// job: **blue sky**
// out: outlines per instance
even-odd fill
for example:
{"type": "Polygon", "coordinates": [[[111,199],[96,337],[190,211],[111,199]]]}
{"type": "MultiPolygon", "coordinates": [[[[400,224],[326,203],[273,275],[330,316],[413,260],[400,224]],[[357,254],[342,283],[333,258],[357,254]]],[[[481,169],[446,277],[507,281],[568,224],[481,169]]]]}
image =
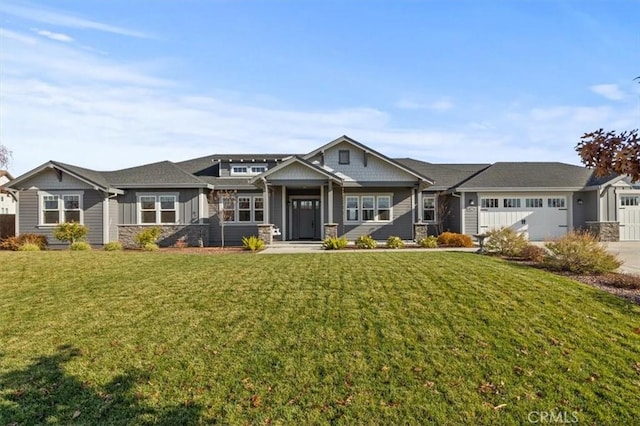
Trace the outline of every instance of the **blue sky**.
{"type": "Polygon", "coordinates": [[[494,0],[453,1],[423,0],[302,0],[70,1],[3,1],[0,5],[0,142],[14,151],[10,171],[16,176],[52,159],[100,170],[115,169],[168,159],[175,161],[216,153],[304,153],[345,134],[391,157],[410,157],[433,162],[554,161],[580,164],[573,147],[584,132],[601,128],[617,130],[640,128],[640,85],[632,79],[640,74],[640,0],[494,0]]]}

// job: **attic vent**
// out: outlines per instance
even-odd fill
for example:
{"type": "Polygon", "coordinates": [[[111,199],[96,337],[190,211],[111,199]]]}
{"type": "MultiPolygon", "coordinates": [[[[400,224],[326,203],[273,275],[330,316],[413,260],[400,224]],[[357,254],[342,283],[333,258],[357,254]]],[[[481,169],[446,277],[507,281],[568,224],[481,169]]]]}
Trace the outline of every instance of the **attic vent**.
{"type": "Polygon", "coordinates": [[[350,164],[350,151],[348,150],[339,150],[338,154],[338,163],[341,164],[350,164]]]}

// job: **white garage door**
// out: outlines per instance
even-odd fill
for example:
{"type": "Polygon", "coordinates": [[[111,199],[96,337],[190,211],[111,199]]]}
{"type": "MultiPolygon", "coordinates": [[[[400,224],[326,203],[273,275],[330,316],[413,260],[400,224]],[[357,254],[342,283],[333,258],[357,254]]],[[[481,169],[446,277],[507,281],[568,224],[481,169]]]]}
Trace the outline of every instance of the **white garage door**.
{"type": "Polygon", "coordinates": [[[564,235],[568,229],[568,220],[567,197],[563,196],[529,196],[488,196],[480,198],[480,215],[479,220],[480,232],[485,232],[503,227],[510,227],[518,232],[524,232],[530,240],[539,241],[564,235]]]}
{"type": "Polygon", "coordinates": [[[620,227],[620,241],[636,241],[640,240],[640,195],[627,194],[619,196],[619,206],[618,215],[620,227]]]}

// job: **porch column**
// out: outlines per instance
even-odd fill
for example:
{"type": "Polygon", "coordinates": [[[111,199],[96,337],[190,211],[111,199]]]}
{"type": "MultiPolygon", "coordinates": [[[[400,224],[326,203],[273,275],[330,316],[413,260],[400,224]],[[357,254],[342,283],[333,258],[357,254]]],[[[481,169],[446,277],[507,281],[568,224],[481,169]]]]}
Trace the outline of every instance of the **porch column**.
{"type": "Polygon", "coordinates": [[[281,240],[286,242],[287,238],[287,197],[286,186],[282,185],[282,201],[281,205],[282,213],[282,219],[281,240]]]}
{"type": "MultiPolygon", "coordinates": [[[[322,183],[320,186],[320,223],[323,224],[325,223],[324,211],[325,201],[324,202],[325,195],[324,186],[322,183]]],[[[325,235],[325,227],[323,226],[320,231],[321,233],[320,238],[323,239],[325,238],[324,233],[325,235]]]]}
{"type": "Polygon", "coordinates": [[[327,222],[330,223],[334,223],[333,214],[333,185],[331,180],[329,180],[328,183],[328,189],[327,193],[328,199],[328,213],[327,222]]]}
{"type": "Polygon", "coordinates": [[[263,222],[265,224],[269,224],[270,222],[270,210],[269,195],[268,186],[266,180],[263,178],[264,189],[263,192],[264,207],[263,222]]]}
{"type": "Polygon", "coordinates": [[[419,188],[416,189],[417,193],[417,206],[418,214],[417,218],[418,218],[417,222],[422,224],[423,220],[423,193],[419,188]]]}

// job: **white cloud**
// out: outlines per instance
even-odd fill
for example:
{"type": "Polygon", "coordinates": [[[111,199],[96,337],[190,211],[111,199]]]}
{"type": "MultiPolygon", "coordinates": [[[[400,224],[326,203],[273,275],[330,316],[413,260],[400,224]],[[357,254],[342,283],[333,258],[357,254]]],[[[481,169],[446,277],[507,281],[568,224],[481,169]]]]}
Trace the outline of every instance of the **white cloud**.
{"type": "Polygon", "coordinates": [[[50,31],[44,30],[33,29],[33,31],[37,34],[48,38],[56,41],[67,42],[73,42],[74,40],[73,38],[65,34],[59,33],[55,33],[50,31]]]}
{"type": "Polygon", "coordinates": [[[449,98],[444,98],[437,101],[432,102],[428,102],[418,101],[414,99],[402,99],[395,103],[396,108],[410,110],[419,110],[423,109],[428,110],[442,111],[446,111],[452,109],[455,105],[449,98]]]}
{"type": "Polygon", "coordinates": [[[606,98],[607,99],[615,101],[623,100],[625,98],[625,94],[620,88],[617,84],[602,84],[598,85],[594,85],[590,87],[591,91],[606,98]]]}
{"type": "Polygon", "coordinates": [[[33,6],[24,6],[15,4],[5,3],[0,9],[3,13],[21,18],[26,20],[64,27],[95,30],[126,36],[140,38],[150,38],[150,35],[141,32],[107,24],[62,13],[33,6]]]}

